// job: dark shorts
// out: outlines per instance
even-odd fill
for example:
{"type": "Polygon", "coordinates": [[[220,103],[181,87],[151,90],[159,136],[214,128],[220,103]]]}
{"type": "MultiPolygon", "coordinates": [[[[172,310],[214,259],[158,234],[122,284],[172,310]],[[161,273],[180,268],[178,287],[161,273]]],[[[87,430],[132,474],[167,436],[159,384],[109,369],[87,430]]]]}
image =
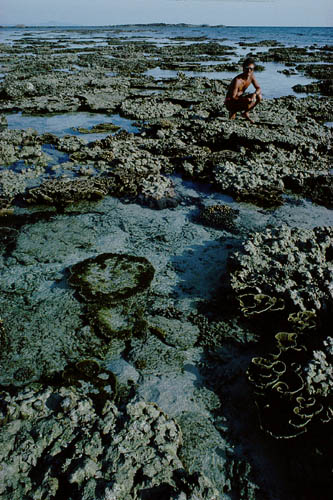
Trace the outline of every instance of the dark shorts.
{"type": "Polygon", "coordinates": [[[254,94],[248,93],[244,93],[239,99],[235,99],[231,97],[226,97],[224,103],[228,111],[239,110],[246,109],[249,103],[248,98],[254,94]],[[246,100],[244,102],[243,98],[244,99],[246,100]]]}

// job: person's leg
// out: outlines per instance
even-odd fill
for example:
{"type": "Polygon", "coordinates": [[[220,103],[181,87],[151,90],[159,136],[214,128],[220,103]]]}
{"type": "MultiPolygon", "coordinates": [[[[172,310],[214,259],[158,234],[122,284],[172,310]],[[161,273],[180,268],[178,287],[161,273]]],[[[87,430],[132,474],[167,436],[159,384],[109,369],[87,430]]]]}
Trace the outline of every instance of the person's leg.
{"type": "Polygon", "coordinates": [[[247,108],[242,114],[243,117],[252,123],[254,123],[254,121],[250,118],[249,113],[249,111],[254,109],[262,100],[262,95],[260,94],[258,95],[256,95],[256,97],[255,101],[251,102],[248,103],[248,107],[247,108]]]}
{"type": "Polygon", "coordinates": [[[234,120],[236,117],[237,112],[241,112],[243,117],[244,117],[252,123],[253,123],[248,114],[250,110],[254,108],[260,101],[261,103],[262,98],[261,94],[256,96],[255,101],[249,101],[249,97],[241,97],[236,100],[232,99],[226,103],[227,110],[229,111],[229,119],[234,120]]]}
{"type": "Polygon", "coordinates": [[[227,109],[229,112],[229,119],[234,120],[236,117],[237,112],[242,112],[247,110],[248,109],[248,105],[249,103],[248,98],[244,97],[245,98],[241,98],[229,100],[226,104],[227,109]]]}

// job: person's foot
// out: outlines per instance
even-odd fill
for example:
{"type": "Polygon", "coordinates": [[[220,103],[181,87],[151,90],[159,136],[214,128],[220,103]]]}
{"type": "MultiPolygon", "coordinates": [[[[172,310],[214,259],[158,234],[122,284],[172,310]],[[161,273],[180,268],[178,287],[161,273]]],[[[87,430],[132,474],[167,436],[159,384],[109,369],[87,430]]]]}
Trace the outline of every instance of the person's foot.
{"type": "Polygon", "coordinates": [[[243,114],[242,112],[242,116],[251,123],[253,124],[255,123],[250,117],[248,112],[244,112],[243,114]]]}
{"type": "Polygon", "coordinates": [[[230,112],[229,115],[229,119],[231,120],[235,120],[236,116],[236,113],[234,113],[230,112]]]}

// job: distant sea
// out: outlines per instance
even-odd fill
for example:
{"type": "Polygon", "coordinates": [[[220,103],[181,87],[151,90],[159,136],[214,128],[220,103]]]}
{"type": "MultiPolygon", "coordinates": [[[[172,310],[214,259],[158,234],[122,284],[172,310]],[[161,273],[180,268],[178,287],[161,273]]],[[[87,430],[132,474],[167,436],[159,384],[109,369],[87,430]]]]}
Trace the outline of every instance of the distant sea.
{"type": "Polygon", "coordinates": [[[54,38],[58,30],[70,37],[78,30],[88,33],[96,30],[102,38],[108,38],[113,31],[112,36],[120,37],[125,36],[132,37],[136,35],[140,37],[157,39],[162,38],[169,38],[202,36],[211,39],[221,40],[225,39],[229,42],[250,41],[276,40],[287,46],[307,46],[316,44],[320,46],[333,44],[333,28],[329,27],[248,27],[189,25],[179,24],[175,25],[153,24],[148,24],[144,25],[124,25],[100,26],[66,26],[34,27],[28,26],[23,28],[9,27],[3,27],[0,31],[0,42],[22,36],[22,31],[25,30],[33,33],[37,36],[41,33],[48,33],[50,38],[54,38]]]}

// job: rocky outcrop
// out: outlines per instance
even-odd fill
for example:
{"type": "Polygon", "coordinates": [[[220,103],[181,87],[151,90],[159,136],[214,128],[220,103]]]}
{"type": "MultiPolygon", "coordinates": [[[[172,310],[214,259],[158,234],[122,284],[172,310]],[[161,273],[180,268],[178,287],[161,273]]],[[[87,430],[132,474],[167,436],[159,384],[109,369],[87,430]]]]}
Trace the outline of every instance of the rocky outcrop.
{"type": "Polygon", "coordinates": [[[84,499],[97,499],[116,498],[120,500],[147,498],[152,495],[166,495],[170,498],[213,500],[218,497],[218,493],[204,476],[187,474],[179,457],[182,436],[178,425],[155,405],[142,402],[127,405],[121,413],[110,400],[98,411],[89,397],[77,393],[74,388],[60,388],[29,386],[17,393],[1,392],[1,409],[0,494],[4,500],[20,500],[24,495],[36,498],[69,496],[84,499]]]}
{"type": "Polygon", "coordinates": [[[95,201],[102,198],[107,195],[109,191],[107,179],[103,178],[85,179],[78,178],[74,179],[54,179],[46,181],[40,186],[29,190],[25,197],[26,201],[31,204],[43,204],[61,207],[77,202],[86,200],[91,201],[95,201]]]}
{"type": "Polygon", "coordinates": [[[306,366],[305,371],[306,378],[305,380],[308,393],[312,396],[328,397],[332,397],[333,389],[333,337],[328,337],[323,342],[322,349],[313,352],[313,356],[308,365],[306,366]]]}
{"type": "Polygon", "coordinates": [[[291,228],[285,226],[275,229],[268,229],[262,233],[254,233],[244,245],[243,252],[236,252],[230,260],[231,280],[231,286],[241,304],[245,294],[253,295],[254,300],[264,294],[274,298],[274,304],[281,299],[285,302],[287,310],[307,310],[312,309],[320,313],[325,313],[333,309],[333,296],[332,292],[333,272],[332,260],[333,256],[333,230],[329,227],[320,227],[310,230],[291,228]]]}

